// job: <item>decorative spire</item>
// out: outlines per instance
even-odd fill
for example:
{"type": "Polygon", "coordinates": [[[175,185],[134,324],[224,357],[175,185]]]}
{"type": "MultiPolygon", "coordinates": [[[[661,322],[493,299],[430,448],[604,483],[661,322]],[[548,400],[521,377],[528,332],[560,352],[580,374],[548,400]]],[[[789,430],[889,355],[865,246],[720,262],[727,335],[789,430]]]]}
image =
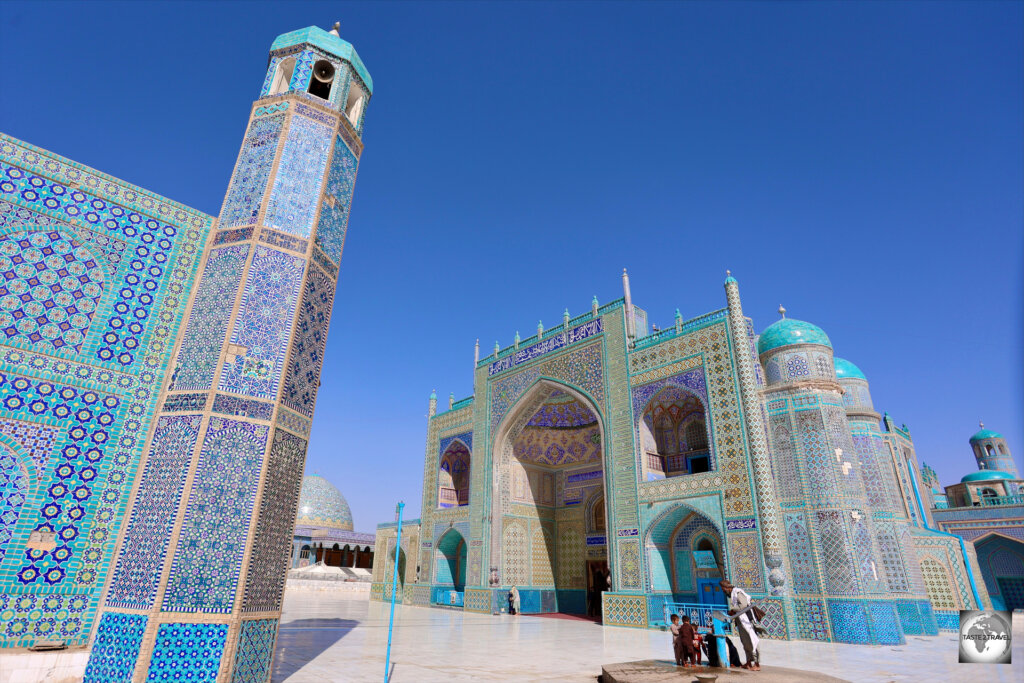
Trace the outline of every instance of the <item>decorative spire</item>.
{"type": "Polygon", "coordinates": [[[478,337],[475,342],[474,353],[474,366],[479,362],[480,344],[478,337]]]}
{"type": "Polygon", "coordinates": [[[496,339],[494,346],[494,354],[496,358],[500,350],[500,345],[498,341],[496,339]]]}
{"type": "Polygon", "coordinates": [[[591,305],[592,309],[592,314],[595,318],[598,313],[599,304],[597,296],[595,294],[592,299],[591,305]]]}
{"type": "Polygon", "coordinates": [[[778,312],[784,320],[785,319],[786,309],[780,304],[778,311],[778,312]]]}
{"type": "Polygon", "coordinates": [[[538,339],[542,336],[544,332],[544,328],[543,324],[541,320],[539,320],[538,323],[537,329],[537,333],[538,339]]]}
{"type": "Polygon", "coordinates": [[[449,400],[448,405],[449,409],[452,409],[454,404],[454,392],[451,392],[449,396],[449,400]]]}
{"type": "Polygon", "coordinates": [[[727,269],[726,274],[727,276],[725,282],[726,285],[732,284],[736,284],[738,282],[731,275],[731,271],[727,269]]]}
{"type": "Polygon", "coordinates": [[[518,330],[517,330],[515,335],[514,342],[514,348],[518,350],[520,342],[520,335],[518,330]]]}
{"type": "Polygon", "coordinates": [[[679,309],[677,308],[675,312],[675,328],[677,333],[681,333],[682,331],[683,320],[679,309]]]}
{"type": "Polygon", "coordinates": [[[984,425],[983,421],[980,421],[979,419],[979,428],[984,429],[984,425]]]}
{"type": "Polygon", "coordinates": [[[340,22],[334,22],[332,29],[328,32],[332,35],[340,37],[339,31],[340,29],[340,22]]]}

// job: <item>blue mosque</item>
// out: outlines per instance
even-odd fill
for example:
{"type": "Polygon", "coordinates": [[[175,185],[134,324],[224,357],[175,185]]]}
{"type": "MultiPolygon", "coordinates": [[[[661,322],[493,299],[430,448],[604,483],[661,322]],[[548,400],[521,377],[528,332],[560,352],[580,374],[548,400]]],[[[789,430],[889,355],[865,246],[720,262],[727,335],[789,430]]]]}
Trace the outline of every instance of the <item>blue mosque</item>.
{"type": "MultiPolygon", "coordinates": [[[[706,616],[700,607],[725,603],[717,583],[724,577],[748,591],[765,610],[769,637],[874,644],[900,644],[910,635],[932,635],[959,627],[959,610],[991,606],[990,586],[998,584],[1004,597],[1020,591],[1020,480],[1006,471],[1013,465],[1004,443],[977,437],[971,441],[985,470],[964,480],[988,502],[966,512],[999,520],[1009,533],[991,540],[993,552],[982,553],[943,517],[955,504],[932,494],[930,468],[920,464],[909,429],[876,410],[867,375],[853,362],[835,355],[833,341],[821,327],[785,315],[758,334],[742,309],[738,280],[728,275],[724,283],[724,307],[662,329],[648,329],[646,311],[633,303],[627,274],[623,272],[623,297],[572,317],[566,310],[561,324],[476,360],[473,395],[439,410],[436,395],[430,397],[421,518],[407,525],[397,550],[395,524],[378,526],[373,597],[389,600],[397,559],[399,601],[488,613],[501,612],[510,587],[518,587],[523,613],[601,614],[605,625],[661,628],[671,611],[706,616]],[[609,590],[594,589],[610,573],[609,590]]],[[[996,598],[996,604],[1018,606],[1017,598],[996,598]]]]}
{"type": "Polygon", "coordinates": [[[742,308],[739,281],[727,274],[720,308],[658,330],[648,326],[647,311],[634,304],[625,271],[622,298],[563,315],[560,324],[475,359],[472,396],[439,407],[436,394],[429,399],[421,518],[405,526],[399,544],[395,523],[380,524],[375,535],[357,533],[343,494],[321,476],[303,474],[373,85],[367,66],[335,28],[306,27],[273,39],[266,64],[252,72],[254,100],[244,121],[240,150],[216,217],[5,134],[0,137],[0,647],[9,652],[65,651],[87,653],[86,682],[198,680],[265,683],[270,677],[288,571],[317,563],[373,571],[372,597],[488,614],[499,612],[510,587],[519,587],[525,613],[600,614],[606,626],[659,627],[670,612],[722,603],[719,580],[726,577],[759,600],[770,637],[889,645],[954,628],[959,609],[1021,605],[1021,481],[1004,439],[985,429],[970,441],[979,470],[945,489],[918,457],[909,430],[876,411],[866,373],[834,354],[833,340],[816,325],[785,316],[758,333],[742,308]]]}

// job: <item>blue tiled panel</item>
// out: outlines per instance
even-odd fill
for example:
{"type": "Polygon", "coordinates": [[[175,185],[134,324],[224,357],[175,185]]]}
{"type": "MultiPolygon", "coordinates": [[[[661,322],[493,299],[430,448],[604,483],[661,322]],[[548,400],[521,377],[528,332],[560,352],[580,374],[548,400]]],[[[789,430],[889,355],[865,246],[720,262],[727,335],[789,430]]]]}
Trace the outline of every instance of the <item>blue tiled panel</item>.
{"type": "Polygon", "coordinates": [[[333,128],[295,113],[291,118],[267,207],[263,225],[303,238],[310,238],[316,213],[320,191],[327,163],[333,128]]]}
{"type": "Polygon", "coordinates": [[[849,643],[868,643],[872,642],[864,601],[856,600],[848,600],[830,599],[828,601],[829,614],[833,629],[833,639],[838,642],[849,643]]]}
{"type": "Polygon", "coordinates": [[[310,264],[291,350],[291,360],[281,400],[287,406],[307,417],[312,417],[319,385],[334,297],[335,284],[317,265],[310,264]]]}
{"type": "Polygon", "coordinates": [[[907,635],[924,635],[924,628],[917,601],[911,601],[901,600],[896,603],[896,607],[903,632],[907,635]]]}
{"type": "Polygon", "coordinates": [[[143,472],[133,511],[126,530],[126,536],[120,551],[107,598],[107,606],[143,609],[153,605],[163,564],[181,500],[192,454],[198,435],[201,418],[197,416],[165,416],[158,420],[145,468],[143,472]]]}
{"type": "Polygon", "coordinates": [[[218,228],[224,228],[248,225],[256,222],[273,163],[284,119],[283,115],[254,120],[247,131],[221,213],[218,228]]]}
{"type": "Polygon", "coordinates": [[[884,645],[905,644],[905,637],[898,618],[896,606],[893,602],[886,601],[868,600],[865,604],[871,623],[871,642],[884,645]]]}
{"type": "Polygon", "coordinates": [[[210,421],[203,443],[192,489],[176,549],[163,604],[163,611],[223,613],[232,610],[245,545],[268,434],[268,427],[214,417],[210,421]]]}
{"type": "Polygon", "coordinates": [[[220,390],[265,399],[275,399],[281,377],[305,265],[304,259],[259,245],[255,251],[231,337],[231,343],[244,347],[245,352],[224,363],[218,387],[220,390]]]}
{"type": "Polygon", "coordinates": [[[235,657],[234,671],[232,679],[233,683],[266,683],[270,677],[270,666],[273,653],[277,626],[277,619],[242,621],[235,657]]]}
{"type": "Polygon", "coordinates": [[[333,198],[333,202],[324,201],[322,207],[315,240],[316,245],[336,263],[340,263],[351,206],[358,165],[358,159],[339,135],[335,140],[333,156],[324,194],[333,198]]]}
{"type": "Polygon", "coordinates": [[[102,617],[91,651],[84,677],[84,683],[125,683],[131,680],[147,623],[147,616],[108,612],[102,617]]]}
{"type": "Polygon", "coordinates": [[[168,623],[159,626],[146,680],[151,682],[170,681],[189,683],[203,681],[212,682],[216,680],[224,650],[228,626],[219,624],[168,623]]]}
{"type": "Polygon", "coordinates": [[[249,250],[249,245],[234,245],[211,251],[206,262],[178,356],[172,386],[176,390],[198,390],[209,389],[212,385],[217,364],[221,356],[233,305],[249,250]]]}

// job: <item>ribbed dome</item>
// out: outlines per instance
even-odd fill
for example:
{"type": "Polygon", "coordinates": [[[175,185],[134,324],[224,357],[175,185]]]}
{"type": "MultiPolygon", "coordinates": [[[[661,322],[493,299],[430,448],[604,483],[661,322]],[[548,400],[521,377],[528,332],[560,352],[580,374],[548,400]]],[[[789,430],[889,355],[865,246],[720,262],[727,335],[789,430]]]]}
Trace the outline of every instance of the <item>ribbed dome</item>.
{"type": "Polygon", "coordinates": [[[297,525],[324,528],[329,528],[352,531],[353,527],[352,515],[348,503],[338,489],[319,474],[304,476],[300,494],[297,525]]]}
{"type": "Polygon", "coordinates": [[[867,379],[863,372],[853,363],[844,359],[836,357],[834,363],[837,379],[859,379],[867,381],[867,379]]]}
{"type": "Polygon", "coordinates": [[[982,470],[965,475],[961,480],[962,483],[973,482],[981,482],[993,480],[1013,480],[1017,478],[1006,472],[995,470],[982,470]]]}
{"type": "Polygon", "coordinates": [[[775,348],[798,344],[817,344],[832,347],[831,343],[826,333],[819,327],[810,323],[793,319],[784,318],[767,327],[759,337],[757,348],[760,355],[775,348]]]}

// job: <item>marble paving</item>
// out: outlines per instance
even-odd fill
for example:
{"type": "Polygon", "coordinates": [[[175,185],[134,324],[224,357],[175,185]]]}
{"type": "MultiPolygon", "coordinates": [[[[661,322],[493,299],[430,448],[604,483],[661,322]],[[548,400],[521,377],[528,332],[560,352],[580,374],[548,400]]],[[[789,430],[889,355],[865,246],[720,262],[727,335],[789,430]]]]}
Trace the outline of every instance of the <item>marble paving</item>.
{"type": "MultiPolygon", "coordinates": [[[[489,616],[458,611],[397,605],[392,654],[391,682],[548,681],[594,683],[604,664],[671,657],[670,636],[664,632],[605,627],[582,621],[536,617],[489,616]]],[[[274,664],[273,683],[324,683],[328,681],[383,681],[389,605],[346,596],[335,596],[321,592],[287,591],[274,664]]],[[[1020,681],[1024,655],[1024,614],[1014,615],[1013,665],[957,664],[957,642],[953,633],[932,637],[909,637],[906,646],[859,646],[801,641],[762,641],[762,664],[814,671],[858,682],[951,681],[977,680],[992,683],[1020,681]]]]}

